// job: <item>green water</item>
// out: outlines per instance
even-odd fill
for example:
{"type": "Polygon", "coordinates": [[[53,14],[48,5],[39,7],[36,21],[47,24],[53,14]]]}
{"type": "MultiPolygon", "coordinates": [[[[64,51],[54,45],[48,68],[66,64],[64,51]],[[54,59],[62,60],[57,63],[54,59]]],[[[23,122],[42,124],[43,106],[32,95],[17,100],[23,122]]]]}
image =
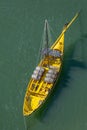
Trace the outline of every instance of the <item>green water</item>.
{"type": "Polygon", "coordinates": [[[75,0],[71,1],[69,0],[42,0],[44,1],[38,0],[0,0],[0,104],[1,102],[0,109],[0,130],[87,130],[87,0],[75,0]],[[52,94],[41,108],[30,116],[25,118],[23,117],[22,112],[23,101],[27,85],[32,72],[36,65],[37,57],[43,31],[44,24],[44,20],[47,19],[50,25],[53,29],[55,34],[51,35],[55,38],[59,35],[62,28],[64,24],[70,20],[75,14],[75,13],[81,9],[81,13],[78,19],[66,33],[65,40],[65,52],[63,68],[60,77],[59,81],[55,87],[52,94]]]}

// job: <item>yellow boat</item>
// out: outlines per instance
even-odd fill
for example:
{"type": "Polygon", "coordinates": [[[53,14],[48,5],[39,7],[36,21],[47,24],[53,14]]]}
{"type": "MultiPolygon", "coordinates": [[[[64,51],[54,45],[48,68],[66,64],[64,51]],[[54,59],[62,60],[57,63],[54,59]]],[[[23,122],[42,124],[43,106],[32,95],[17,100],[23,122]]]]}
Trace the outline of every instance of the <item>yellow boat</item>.
{"type": "MultiPolygon", "coordinates": [[[[60,71],[62,66],[63,55],[64,51],[64,39],[65,33],[70,26],[75,20],[78,17],[79,13],[76,13],[76,15],[74,17],[69,23],[65,24],[65,25],[61,33],[57,39],[54,43],[49,49],[48,46],[48,40],[47,31],[46,34],[47,48],[46,48],[42,51],[43,53],[43,57],[38,65],[35,69],[31,77],[30,81],[28,85],[24,99],[23,110],[23,115],[26,116],[30,115],[33,112],[43,103],[53,87],[54,87],[57,80],[59,76],[60,71]]],[[[45,23],[46,29],[47,27],[47,21],[46,19],[45,23]]]]}

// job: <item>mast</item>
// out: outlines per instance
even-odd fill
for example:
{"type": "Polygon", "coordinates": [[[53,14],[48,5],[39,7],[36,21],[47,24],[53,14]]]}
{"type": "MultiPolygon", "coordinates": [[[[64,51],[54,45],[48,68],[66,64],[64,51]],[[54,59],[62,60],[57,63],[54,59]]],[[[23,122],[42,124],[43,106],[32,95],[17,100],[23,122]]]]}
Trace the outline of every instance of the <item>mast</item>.
{"type": "Polygon", "coordinates": [[[48,48],[49,48],[48,41],[49,43],[48,34],[48,24],[46,19],[45,22],[45,30],[46,28],[45,32],[46,30],[45,34],[46,32],[45,39],[46,43],[45,44],[46,54],[44,55],[48,56],[49,55],[48,48]]]}
{"type": "Polygon", "coordinates": [[[41,48],[41,56],[42,58],[46,58],[48,66],[49,66],[49,27],[47,19],[45,21],[44,27],[43,40],[42,38],[43,46],[41,48]]]}
{"type": "Polygon", "coordinates": [[[45,21],[46,33],[45,39],[46,41],[46,49],[45,47],[46,51],[46,54],[44,55],[48,57],[47,59],[48,63],[47,63],[49,67],[49,43],[48,32],[48,23],[46,19],[45,21]]]}

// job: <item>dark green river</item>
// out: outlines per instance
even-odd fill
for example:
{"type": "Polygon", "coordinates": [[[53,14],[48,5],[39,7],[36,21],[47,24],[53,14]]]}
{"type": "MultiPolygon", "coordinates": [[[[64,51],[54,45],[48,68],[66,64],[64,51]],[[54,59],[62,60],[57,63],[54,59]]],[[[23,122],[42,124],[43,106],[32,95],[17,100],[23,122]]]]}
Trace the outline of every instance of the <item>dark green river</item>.
{"type": "Polygon", "coordinates": [[[0,0],[0,104],[1,102],[0,109],[0,130],[87,130],[87,0],[38,0],[0,0]],[[44,22],[46,18],[48,20],[49,24],[52,28],[52,37],[54,42],[60,33],[64,24],[67,22],[69,22],[78,11],[80,11],[80,14],[78,18],[68,30],[65,35],[65,45],[63,65],[60,77],[51,95],[49,96],[44,105],[30,116],[24,118],[22,112],[23,101],[28,82],[37,62],[38,53],[40,45],[44,27],[44,22]]]}

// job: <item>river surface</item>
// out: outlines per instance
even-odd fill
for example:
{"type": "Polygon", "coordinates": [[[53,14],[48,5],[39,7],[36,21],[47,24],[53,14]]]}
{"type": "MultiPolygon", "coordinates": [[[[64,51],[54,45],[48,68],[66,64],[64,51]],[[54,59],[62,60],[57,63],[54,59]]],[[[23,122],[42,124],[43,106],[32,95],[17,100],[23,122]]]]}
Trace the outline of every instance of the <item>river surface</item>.
{"type": "Polygon", "coordinates": [[[0,130],[87,130],[87,0],[38,0],[0,0],[0,104],[1,102],[0,109],[0,130]],[[48,20],[49,24],[52,28],[52,37],[54,42],[60,33],[64,24],[71,20],[77,11],[81,11],[79,16],[77,20],[73,24],[65,34],[65,43],[64,58],[62,70],[59,80],[54,89],[52,93],[47,100],[44,105],[30,116],[24,118],[22,112],[23,101],[28,82],[33,71],[36,65],[38,54],[39,49],[43,32],[45,18],[48,20]]]}

